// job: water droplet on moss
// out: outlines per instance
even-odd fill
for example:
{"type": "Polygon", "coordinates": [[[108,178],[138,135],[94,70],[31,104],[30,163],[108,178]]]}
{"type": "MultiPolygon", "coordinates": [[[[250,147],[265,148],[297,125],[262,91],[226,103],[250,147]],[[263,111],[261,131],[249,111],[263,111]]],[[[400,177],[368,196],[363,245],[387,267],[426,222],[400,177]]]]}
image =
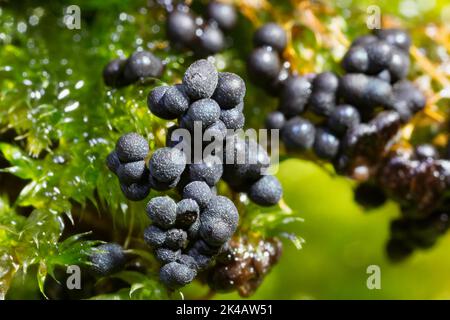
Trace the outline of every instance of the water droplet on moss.
{"type": "Polygon", "coordinates": [[[60,100],[64,99],[65,98],[70,94],[70,90],[66,88],[64,89],[58,94],[57,99],[60,100]]]}

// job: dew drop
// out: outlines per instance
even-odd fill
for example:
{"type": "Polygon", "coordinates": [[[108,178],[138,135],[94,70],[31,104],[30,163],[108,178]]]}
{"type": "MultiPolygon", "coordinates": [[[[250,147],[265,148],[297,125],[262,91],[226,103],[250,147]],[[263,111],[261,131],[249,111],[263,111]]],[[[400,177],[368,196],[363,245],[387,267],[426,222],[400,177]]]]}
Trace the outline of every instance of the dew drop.
{"type": "Polygon", "coordinates": [[[75,87],[74,85],[75,89],[80,89],[84,86],[84,82],[83,80],[79,80],[75,85],[75,87]]]}
{"type": "Polygon", "coordinates": [[[66,88],[67,89],[64,89],[58,94],[57,99],[60,100],[64,99],[66,97],[70,94],[70,90],[66,88]]]}
{"type": "Polygon", "coordinates": [[[25,33],[27,29],[27,24],[24,22],[19,22],[17,26],[17,31],[20,33],[25,33]]]}
{"type": "Polygon", "coordinates": [[[79,107],[79,103],[78,101],[74,101],[74,102],[68,104],[64,109],[65,112],[70,112],[75,110],[79,107]]]}

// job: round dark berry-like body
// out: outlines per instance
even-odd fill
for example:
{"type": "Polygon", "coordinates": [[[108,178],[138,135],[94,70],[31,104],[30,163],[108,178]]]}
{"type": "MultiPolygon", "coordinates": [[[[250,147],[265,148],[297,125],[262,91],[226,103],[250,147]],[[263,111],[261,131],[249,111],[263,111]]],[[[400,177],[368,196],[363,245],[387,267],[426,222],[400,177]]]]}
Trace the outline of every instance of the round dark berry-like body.
{"type": "Polygon", "coordinates": [[[158,117],[163,119],[170,120],[175,119],[177,116],[167,110],[164,104],[164,96],[166,92],[170,87],[168,86],[160,86],[153,89],[149,94],[147,98],[147,104],[149,109],[152,113],[158,117]]]}
{"type": "Polygon", "coordinates": [[[149,77],[160,77],[163,71],[163,66],[162,61],[151,53],[146,51],[140,51],[134,53],[128,58],[124,68],[124,77],[129,81],[135,81],[149,77]]]}
{"type": "Polygon", "coordinates": [[[221,245],[229,239],[233,234],[237,227],[239,219],[239,214],[233,202],[229,199],[223,196],[215,196],[210,201],[206,209],[202,213],[200,217],[200,234],[207,243],[212,246],[216,246],[221,245]]]}
{"type": "Polygon", "coordinates": [[[111,171],[116,174],[118,169],[121,164],[116,151],[112,151],[107,157],[106,163],[110,171],[111,171]]]}
{"type": "Polygon", "coordinates": [[[313,91],[309,99],[309,110],[318,115],[323,116],[328,116],[335,108],[335,102],[336,98],[334,93],[323,91],[313,91]]]}
{"type": "Polygon", "coordinates": [[[384,192],[380,188],[375,185],[368,183],[362,183],[358,185],[354,192],[354,198],[356,202],[364,207],[369,208],[376,208],[383,205],[386,202],[387,198],[384,192]]]}
{"type": "Polygon", "coordinates": [[[196,25],[194,17],[188,12],[183,11],[179,10],[175,10],[169,14],[167,18],[167,33],[170,40],[175,43],[187,46],[191,46],[194,41],[196,34],[196,25]]]}
{"type": "Polygon", "coordinates": [[[350,105],[343,104],[345,105],[338,105],[331,113],[328,119],[328,126],[332,131],[338,135],[343,135],[349,129],[354,127],[360,123],[360,115],[357,109],[350,105]]]}
{"type": "Polygon", "coordinates": [[[166,191],[175,188],[179,183],[181,179],[181,176],[178,176],[174,179],[170,181],[166,182],[162,182],[158,180],[150,174],[149,175],[149,183],[152,189],[159,191],[166,191]]]}
{"type": "Polygon", "coordinates": [[[245,143],[244,163],[240,164],[239,161],[239,156],[237,157],[237,161],[234,166],[237,174],[246,180],[254,181],[260,177],[264,170],[268,168],[270,164],[270,159],[268,154],[266,150],[254,140],[246,140],[245,143]]]}
{"type": "Polygon", "coordinates": [[[310,149],[314,143],[315,135],[315,128],[313,124],[307,120],[300,117],[294,117],[287,121],[281,132],[281,136],[284,143],[288,149],[299,150],[303,150],[310,149]]]}
{"type": "Polygon", "coordinates": [[[183,85],[179,84],[168,88],[164,95],[162,103],[165,108],[169,114],[173,114],[179,116],[183,114],[189,107],[190,102],[188,97],[184,89],[183,85]]]}
{"type": "Polygon", "coordinates": [[[286,116],[294,116],[298,115],[303,112],[311,94],[312,88],[312,84],[306,77],[292,76],[287,79],[284,83],[283,88],[281,92],[280,109],[286,116]]]}
{"type": "Polygon", "coordinates": [[[224,221],[229,225],[235,228],[237,227],[239,216],[237,209],[233,202],[225,196],[214,196],[210,201],[206,209],[204,210],[202,215],[205,217],[212,217],[220,219],[224,221]]]}
{"type": "Polygon", "coordinates": [[[412,246],[406,243],[404,240],[400,239],[391,239],[388,243],[386,248],[387,252],[387,255],[390,260],[394,262],[398,262],[403,260],[410,256],[412,254],[413,250],[412,246]]]}
{"type": "Polygon", "coordinates": [[[200,230],[200,234],[203,240],[208,244],[212,246],[219,246],[223,244],[230,239],[233,234],[235,230],[227,223],[223,220],[218,218],[202,217],[201,220],[200,230]]]}
{"type": "Polygon", "coordinates": [[[199,206],[195,200],[191,199],[184,199],[177,203],[177,212],[176,225],[184,229],[189,228],[189,226],[193,224],[197,219],[200,213],[199,206]]]}
{"type": "Polygon", "coordinates": [[[411,82],[407,80],[403,80],[394,84],[393,89],[394,101],[396,102],[400,101],[404,101],[407,105],[411,112],[415,113],[421,110],[425,107],[426,103],[426,99],[423,93],[411,82]]]}
{"type": "Polygon", "coordinates": [[[183,129],[186,129],[192,132],[194,127],[194,123],[193,122],[190,118],[186,112],[185,114],[180,117],[179,120],[179,127],[183,129]]]}
{"type": "Polygon", "coordinates": [[[242,102],[235,106],[234,108],[235,108],[240,111],[243,112],[244,108],[244,103],[242,100],[242,102]]]}
{"type": "Polygon", "coordinates": [[[193,248],[197,250],[199,253],[208,256],[213,256],[217,254],[220,251],[221,247],[217,247],[209,245],[204,241],[203,240],[199,240],[194,243],[193,248]]]}
{"type": "Polygon", "coordinates": [[[155,225],[163,229],[167,229],[173,226],[175,223],[177,215],[176,213],[177,209],[177,205],[173,199],[167,196],[162,196],[153,198],[149,201],[146,207],[146,211],[149,217],[155,225]]]}
{"type": "Polygon", "coordinates": [[[126,260],[125,255],[121,246],[115,243],[109,243],[98,246],[94,249],[94,253],[90,255],[90,260],[92,264],[92,270],[97,274],[101,276],[109,275],[119,271],[124,268],[126,260]]]}
{"type": "Polygon", "coordinates": [[[209,267],[213,260],[213,258],[202,254],[197,251],[196,249],[192,248],[191,248],[188,253],[188,255],[192,257],[194,259],[197,266],[197,270],[201,271],[204,270],[209,267]]]}
{"type": "Polygon", "coordinates": [[[241,77],[233,73],[223,72],[218,73],[218,83],[215,91],[212,98],[217,102],[222,109],[231,109],[235,107],[243,101],[246,91],[246,87],[244,82],[241,77]]]}
{"type": "Polygon", "coordinates": [[[148,245],[153,247],[154,248],[162,247],[166,240],[166,231],[163,230],[153,225],[148,226],[144,231],[144,240],[148,245]]]}
{"type": "Polygon", "coordinates": [[[211,141],[214,139],[218,139],[219,141],[225,139],[227,135],[227,126],[220,120],[218,120],[206,128],[205,132],[204,133],[204,138],[207,139],[211,138],[212,139],[207,141],[211,141]]]}
{"type": "Polygon", "coordinates": [[[193,163],[189,165],[189,174],[191,181],[202,181],[206,182],[210,186],[214,186],[220,179],[223,173],[223,167],[222,162],[220,158],[216,156],[209,156],[199,163],[193,163]]]}
{"type": "Polygon", "coordinates": [[[244,163],[239,165],[228,165],[224,166],[224,170],[223,179],[233,191],[238,192],[247,192],[250,185],[252,181],[245,177],[239,172],[246,171],[247,167],[244,163]]]}
{"type": "Polygon", "coordinates": [[[287,36],[285,31],[280,25],[271,22],[264,25],[257,30],[254,35],[253,41],[255,46],[258,47],[265,46],[269,46],[273,48],[279,52],[283,52],[286,47],[287,43],[287,36]]]}
{"type": "Polygon", "coordinates": [[[108,63],[103,70],[103,78],[105,85],[112,87],[120,87],[126,84],[123,75],[123,69],[126,62],[126,61],[127,60],[123,59],[118,58],[120,59],[115,59],[108,63]]]}
{"type": "Polygon", "coordinates": [[[339,150],[340,142],[338,138],[327,130],[323,129],[324,128],[320,128],[316,130],[315,139],[313,149],[314,147],[314,151],[318,157],[329,160],[335,158],[339,150]]]}
{"type": "Polygon", "coordinates": [[[290,65],[288,62],[284,62],[276,78],[272,79],[269,83],[264,84],[264,88],[267,94],[278,98],[284,86],[285,81],[289,78],[291,74],[290,71],[290,65]]]}
{"type": "Polygon", "coordinates": [[[366,50],[363,46],[352,46],[346,53],[343,58],[342,62],[342,66],[344,70],[350,73],[364,73],[368,71],[369,65],[369,57],[366,50]]]}
{"type": "Polygon", "coordinates": [[[148,195],[150,191],[150,186],[148,183],[142,182],[143,183],[139,182],[137,183],[133,183],[130,185],[121,184],[120,187],[122,192],[126,198],[132,201],[140,201],[146,198],[148,195]]]}
{"type": "Polygon", "coordinates": [[[407,52],[408,51],[411,44],[411,39],[408,33],[404,30],[392,28],[393,29],[377,29],[375,30],[375,34],[378,38],[383,40],[392,45],[394,45],[398,47],[407,52]]]}
{"type": "Polygon", "coordinates": [[[261,47],[253,50],[248,59],[247,65],[249,76],[257,83],[262,84],[266,84],[270,82],[277,77],[281,69],[281,64],[279,56],[277,52],[270,47],[261,47]]]}
{"type": "Polygon", "coordinates": [[[401,119],[403,123],[407,123],[412,118],[413,114],[413,113],[407,101],[401,100],[395,100],[389,108],[395,111],[399,114],[401,119]]]}
{"type": "Polygon", "coordinates": [[[267,129],[279,129],[281,130],[284,125],[286,121],[286,119],[283,113],[279,111],[276,111],[269,113],[266,118],[265,123],[267,129]]]}
{"type": "Polygon", "coordinates": [[[192,240],[198,239],[199,235],[200,225],[200,219],[198,219],[188,228],[187,232],[189,239],[192,240]]]}
{"type": "Polygon", "coordinates": [[[162,283],[168,287],[173,289],[181,287],[191,282],[195,278],[196,274],[195,270],[194,270],[183,264],[176,262],[171,262],[161,267],[160,272],[160,279],[162,283]]]}
{"type": "Polygon", "coordinates": [[[363,47],[371,43],[376,42],[379,40],[376,36],[369,34],[367,35],[361,36],[357,38],[352,42],[351,46],[361,46],[363,47]]]}
{"type": "Polygon", "coordinates": [[[172,147],[172,148],[177,146],[177,148],[183,146],[188,143],[187,138],[185,143],[184,138],[183,134],[182,136],[183,131],[177,131],[177,130],[182,128],[178,127],[180,126],[174,125],[168,128],[167,127],[166,140],[165,138],[166,146],[168,147],[172,147]]]}
{"type": "Polygon", "coordinates": [[[333,73],[331,72],[324,72],[315,76],[315,77],[312,83],[315,92],[318,91],[322,92],[333,93],[338,89],[339,81],[338,77],[333,73]]]}
{"type": "Polygon", "coordinates": [[[192,129],[196,122],[201,122],[202,128],[206,128],[214,123],[219,120],[221,111],[219,106],[214,99],[205,98],[205,99],[198,100],[191,104],[191,105],[187,112],[187,116],[189,120],[188,124],[192,129]]]}
{"type": "Polygon", "coordinates": [[[367,110],[377,106],[389,106],[393,100],[393,94],[391,85],[387,82],[378,78],[364,75],[365,74],[346,74],[341,78],[339,90],[340,96],[348,103],[356,106],[361,110],[367,110]]]}
{"type": "Polygon", "coordinates": [[[201,55],[205,55],[214,54],[221,51],[225,48],[225,37],[221,29],[219,29],[217,25],[213,24],[205,26],[202,31],[198,38],[199,42],[199,48],[195,48],[197,49],[201,55]]]}
{"type": "MultiPolygon", "coordinates": [[[[411,228],[412,226],[412,220],[399,218],[401,219],[399,219],[393,220],[390,225],[390,229],[391,235],[394,238],[400,238],[405,236],[411,228]]],[[[401,213],[406,213],[405,211],[401,213]]]]}
{"type": "Polygon", "coordinates": [[[238,135],[232,135],[227,138],[226,142],[224,158],[224,164],[228,165],[241,164],[245,164],[248,157],[249,150],[247,147],[247,141],[238,135]]]}
{"type": "Polygon", "coordinates": [[[175,261],[181,264],[185,265],[193,270],[197,270],[198,268],[198,266],[194,258],[186,254],[181,254],[179,258],[175,261]]]}
{"type": "Polygon", "coordinates": [[[349,103],[358,107],[364,107],[365,102],[365,98],[364,96],[366,88],[370,78],[364,74],[360,73],[350,73],[344,75],[340,78],[339,89],[339,95],[345,102],[349,103]]]}
{"type": "Polygon", "coordinates": [[[164,265],[178,260],[180,258],[181,254],[181,250],[174,250],[166,248],[157,248],[155,251],[155,255],[157,259],[160,263],[164,265]]]}
{"type": "Polygon", "coordinates": [[[270,175],[266,175],[261,178],[257,181],[251,186],[248,194],[250,199],[257,204],[263,206],[271,206],[277,204],[280,200],[282,196],[282,187],[279,181],[276,177],[270,175]]]}
{"type": "Polygon", "coordinates": [[[171,229],[166,232],[166,237],[164,245],[164,247],[174,250],[182,249],[186,247],[187,243],[187,234],[184,230],[180,229],[171,229]]]}
{"type": "Polygon", "coordinates": [[[149,162],[150,174],[157,180],[161,182],[170,182],[177,178],[181,175],[184,170],[186,166],[186,158],[183,152],[176,148],[165,147],[156,150],[152,155],[149,162]]]}
{"type": "Polygon", "coordinates": [[[390,83],[392,80],[391,74],[390,74],[389,70],[385,69],[376,75],[376,77],[386,82],[390,83]]]}
{"type": "Polygon", "coordinates": [[[396,48],[394,48],[392,52],[392,56],[388,66],[388,69],[391,76],[391,81],[394,82],[406,78],[407,75],[409,70],[410,64],[410,60],[408,54],[401,50],[396,48]]]}
{"type": "Polygon", "coordinates": [[[377,114],[375,118],[370,121],[370,124],[375,126],[375,127],[378,132],[378,138],[387,143],[398,131],[400,129],[401,121],[399,114],[397,112],[386,110],[388,111],[383,111],[377,114]]]}
{"type": "Polygon", "coordinates": [[[235,129],[233,130],[241,129],[244,127],[245,121],[245,115],[236,108],[232,108],[234,109],[222,110],[221,111],[220,116],[220,120],[223,122],[227,129],[235,129]]]}
{"type": "Polygon", "coordinates": [[[191,199],[197,202],[200,208],[205,208],[208,204],[212,197],[213,196],[209,185],[205,182],[201,181],[193,181],[185,186],[183,190],[183,199],[191,199]]]}
{"type": "Polygon", "coordinates": [[[185,86],[186,92],[191,99],[196,100],[206,98],[210,98],[213,94],[216,88],[218,81],[218,73],[216,69],[212,63],[204,59],[202,59],[195,62],[189,66],[184,75],[183,79],[183,83],[185,86]]]}
{"type": "Polygon", "coordinates": [[[119,159],[122,163],[138,161],[142,160],[146,157],[149,152],[149,147],[148,143],[146,139],[140,135],[136,133],[129,133],[122,135],[119,139],[116,144],[116,149],[117,155],[119,159]]]}
{"type": "Polygon", "coordinates": [[[384,41],[378,41],[369,44],[365,46],[369,59],[369,67],[368,71],[372,74],[378,73],[389,66],[389,63],[392,57],[393,47],[388,43],[384,41]]]}
{"type": "Polygon", "coordinates": [[[224,30],[228,30],[232,29],[235,25],[237,21],[237,14],[235,9],[233,5],[219,2],[217,1],[211,1],[207,7],[207,14],[209,18],[214,20],[218,24],[220,28],[224,30]]]}
{"type": "Polygon", "coordinates": [[[142,160],[138,161],[126,163],[120,165],[117,171],[117,175],[121,184],[129,185],[137,182],[146,180],[146,173],[148,173],[145,163],[146,162],[142,160]]]}

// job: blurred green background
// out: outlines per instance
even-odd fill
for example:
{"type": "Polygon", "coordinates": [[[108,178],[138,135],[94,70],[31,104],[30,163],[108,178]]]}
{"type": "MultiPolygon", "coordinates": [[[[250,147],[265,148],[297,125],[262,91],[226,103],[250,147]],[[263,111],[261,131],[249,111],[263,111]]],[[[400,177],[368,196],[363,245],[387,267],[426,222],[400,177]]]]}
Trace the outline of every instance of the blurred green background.
{"type": "MultiPolygon", "coordinates": [[[[332,176],[321,168],[309,162],[297,160],[289,160],[280,167],[279,176],[284,187],[286,202],[306,220],[302,223],[293,225],[290,229],[300,234],[306,241],[302,249],[298,250],[290,243],[285,243],[283,257],[252,298],[258,299],[450,299],[450,257],[448,249],[450,245],[450,235],[444,236],[432,250],[416,252],[410,259],[398,264],[393,264],[386,259],[384,248],[387,240],[390,221],[399,214],[397,206],[391,202],[376,210],[364,211],[354,203],[351,183],[346,179],[332,176]],[[366,272],[368,265],[379,265],[381,270],[381,290],[369,290],[366,285],[366,281],[369,276],[366,272]]],[[[220,295],[216,298],[236,298],[236,295],[220,295]]]]}

